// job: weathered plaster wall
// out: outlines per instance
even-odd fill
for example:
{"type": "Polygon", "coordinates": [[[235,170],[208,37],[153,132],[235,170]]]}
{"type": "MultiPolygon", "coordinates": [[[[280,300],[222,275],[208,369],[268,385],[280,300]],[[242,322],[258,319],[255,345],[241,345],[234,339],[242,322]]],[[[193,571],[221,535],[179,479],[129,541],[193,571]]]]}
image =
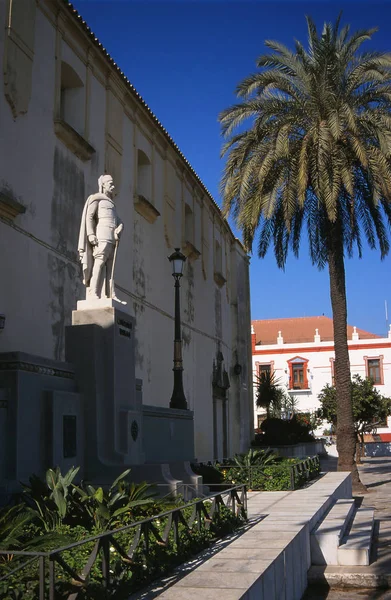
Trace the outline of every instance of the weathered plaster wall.
{"type": "MultiPolygon", "coordinates": [[[[188,248],[189,257],[181,284],[183,335],[184,388],[190,409],[194,410],[196,454],[200,461],[212,458],[213,444],[212,370],[218,347],[222,350],[231,382],[228,397],[229,448],[233,451],[245,449],[249,442],[248,414],[252,393],[248,384],[252,374],[246,368],[246,350],[250,328],[247,257],[210,198],[179,153],[172,146],[140,102],[136,100],[115,70],[69,15],[61,1],[38,0],[35,18],[35,42],[32,69],[31,95],[27,112],[15,118],[1,87],[0,100],[0,128],[4,142],[0,146],[0,191],[25,206],[26,211],[12,219],[0,218],[0,249],[1,263],[0,312],[6,314],[6,328],[0,336],[0,351],[18,350],[60,360],[64,358],[64,328],[84,291],[77,253],[78,228],[86,196],[97,191],[98,176],[112,166],[117,190],[116,202],[125,226],[119,249],[116,273],[117,293],[128,302],[129,310],[136,319],[136,377],[143,379],[143,400],[145,404],[167,407],[172,393],[172,368],[174,325],[174,282],[167,257],[175,247],[188,248]],[[95,150],[89,158],[82,160],[77,151],[55,133],[54,121],[61,113],[60,75],[61,59],[71,65],[84,85],[84,142],[95,150]],[[153,222],[135,210],[140,176],[137,163],[139,149],[145,154],[151,163],[147,188],[150,192],[149,202],[159,213],[153,222]],[[221,248],[220,272],[227,282],[217,285],[214,277],[216,269],[215,239],[221,248]],[[232,369],[237,360],[244,366],[240,378],[232,375],[232,369]],[[186,204],[193,213],[186,224],[186,204]]],[[[5,2],[0,4],[0,54],[4,49],[5,2]]]]}

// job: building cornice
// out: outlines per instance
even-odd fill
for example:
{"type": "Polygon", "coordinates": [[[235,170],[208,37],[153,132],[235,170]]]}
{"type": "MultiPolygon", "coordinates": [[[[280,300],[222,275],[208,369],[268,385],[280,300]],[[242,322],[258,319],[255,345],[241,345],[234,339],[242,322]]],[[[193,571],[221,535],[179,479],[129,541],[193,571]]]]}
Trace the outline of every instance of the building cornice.
{"type": "Polygon", "coordinates": [[[197,173],[184,155],[168,132],[145,101],[114,60],[72,4],[66,0],[56,0],[58,4],[63,6],[67,13],[71,16],[73,20],[89,39],[89,40],[99,51],[100,55],[105,61],[117,74],[125,84],[132,97],[136,99],[137,103],[142,106],[148,116],[158,128],[170,145],[181,158],[192,175],[211,201],[212,205],[217,212],[227,231],[234,240],[242,246],[243,251],[246,252],[242,243],[234,234],[229,225],[227,220],[223,215],[219,206],[197,173]]]}
{"type": "MultiPolygon", "coordinates": [[[[275,345],[266,347],[261,350],[256,347],[252,354],[255,356],[269,355],[276,354],[292,354],[322,352],[334,352],[334,344],[324,345],[325,346],[315,345],[310,346],[298,345],[290,345],[287,347],[275,345]]],[[[391,348],[391,341],[377,342],[368,344],[368,340],[363,341],[363,343],[348,343],[348,349],[351,350],[379,349],[384,348],[391,348]]]]}

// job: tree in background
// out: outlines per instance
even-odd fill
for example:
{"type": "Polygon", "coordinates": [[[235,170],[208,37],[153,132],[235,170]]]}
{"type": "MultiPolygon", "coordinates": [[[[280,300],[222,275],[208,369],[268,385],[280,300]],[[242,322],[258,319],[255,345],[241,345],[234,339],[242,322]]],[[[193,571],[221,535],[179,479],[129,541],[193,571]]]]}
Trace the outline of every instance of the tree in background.
{"type": "Polygon", "coordinates": [[[307,226],[310,256],[314,265],[321,269],[328,265],[334,331],[335,373],[338,425],[337,449],[339,454],[338,470],[351,471],[353,486],[357,489],[361,486],[355,460],[356,437],[352,409],[350,368],[347,339],[347,306],[344,262],[356,246],[360,257],[364,237],[372,249],[379,245],[381,258],[388,254],[389,244],[385,223],[391,224],[391,54],[373,51],[359,54],[362,43],[372,38],[375,28],[350,34],[349,26],[340,27],[340,18],[333,24],[326,23],[321,34],[308,16],[308,48],[296,40],[294,51],[275,41],[264,42],[271,52],[260,57],[256,63],[262,70],[251,75],[239,84],[236,91],[240,102],[219,114],[223,133],[227,140],[221,152],[227,159],[221,184],[224,215],[232,214],[238,228],[242,231],[244,244],[251,251],[255,235],[259,231],[258,255],[263,258],[272,244],[279,268],[284,268],[289,248],[298,257],[303,224],[307,226]],[[250,119],[247,129],[243,122],[250,119]]]}
{"type": "Polygon", "coordinates": [[[280,379],[275,376],[275,372],[265,371],[255,376],[256,399],[255,401],[257,407],[266,409],[267,419],[272,415],[270,414],[280,407],[283,400],[284,391],[280,385],[279,386],[280,379]]]}
{"type": "MultiPolygon", "coordinates": [[[[369,433],[373,433],[377,427],[381,425],[391,413],[391,398],[382,396],[379,391],[375,388],[372,380],[368,378],[364,379],[358,375],[354,375],[352,381],[353,416],[355,432],[357,440],[357,449],[356,456],[359,461],[363,453],[364,434],[369,433]]],[[[334,427],[337,426],[337,396],[335,387],[326,385],[322,390],[318,397],[321,404],[319,411],[319,416],[331,423],[334,427]]]]}

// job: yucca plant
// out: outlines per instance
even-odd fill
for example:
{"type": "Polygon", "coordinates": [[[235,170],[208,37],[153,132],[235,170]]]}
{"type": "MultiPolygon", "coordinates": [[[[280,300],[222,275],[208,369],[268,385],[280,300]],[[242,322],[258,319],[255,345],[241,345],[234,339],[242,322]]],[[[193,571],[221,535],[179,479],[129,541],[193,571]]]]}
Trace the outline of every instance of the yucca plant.
{"type": "Polygon", "coordinates": [[[53,531],[61,525],[67,515],[72,499],[73,481],[79,471],[79,467],[75,468],[70,468],[66,474],[62,475],[59,466],[54,469],[48,469],[46,473],[45,481],[36,475],[32,475],[29,479],[30,485],[23,485],[24,497],[30,509],[33,513],[40,521],[46,531],[53,531]]]}
{"type": "Polygon", "coordinates": [[[251,448],[247,453],[235,454],[233,458],[235,464],[240,467],[251,467],[255,466],[261,468],[274,463],[276,461],[277,455],[269,448],[260,450],[251,448]]]}
{"type": "Polygon", "coordinates": [[[17,505],[0,509],[0,550],[11,550],[10,554],[0,555],[0,566],[5,566],[14,559],[13,550],[36,551],[47,550],[51,547],[58,547],[69,542],[69,537],[53,531],[40,534],[34,528],[30,529],[35,519],[35,515],[33,511],[28,510],[24,504],[17,505]]]}
{"type": "Polygon", "coordinates": [[[32,522],[33,516],[30,512],[27,511],[25,505],[15,505],[17,506],[6,507],[0,510],[0,549],[5,550],[12,549],[16,550],[21,548],[25,537],[25,527],[32,522]]]}
{"type": "Polygon", "coordinates": [[[126,479],[130,472],[130,468],[119,475],[119,476],[107,490],[102,487],[95,487],[89,484],[82,483],[79,487],[74,486],[74,494],[81,503],[90,519],[90,525],[101,531],[108,529],[122,516],[131,513],[132,509],[144,505],[152,503],[156,494],[151,485],[145,482],[137,484],[133,482],[129,483],[126,479]]]}

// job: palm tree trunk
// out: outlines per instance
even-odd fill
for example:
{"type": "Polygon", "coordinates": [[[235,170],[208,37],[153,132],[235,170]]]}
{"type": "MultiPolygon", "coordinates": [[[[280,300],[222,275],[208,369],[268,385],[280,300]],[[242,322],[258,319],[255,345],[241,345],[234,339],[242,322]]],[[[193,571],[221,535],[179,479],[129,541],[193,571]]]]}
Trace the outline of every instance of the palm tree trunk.
{"type": "Polygon", "coordinates": [[[331,225],[328,258],[331,300],[333,316],[335,360],[334,366],[335,384],[337,400],[337,435],[338,471],[350,471],[352,476],[352,484],[355,490],[362,488],[355,459],[356,439],[354,425],[352,403],[350,364],[347,337],[347,310],[343,242],[342,234],[337,223],[331,225]]]}

